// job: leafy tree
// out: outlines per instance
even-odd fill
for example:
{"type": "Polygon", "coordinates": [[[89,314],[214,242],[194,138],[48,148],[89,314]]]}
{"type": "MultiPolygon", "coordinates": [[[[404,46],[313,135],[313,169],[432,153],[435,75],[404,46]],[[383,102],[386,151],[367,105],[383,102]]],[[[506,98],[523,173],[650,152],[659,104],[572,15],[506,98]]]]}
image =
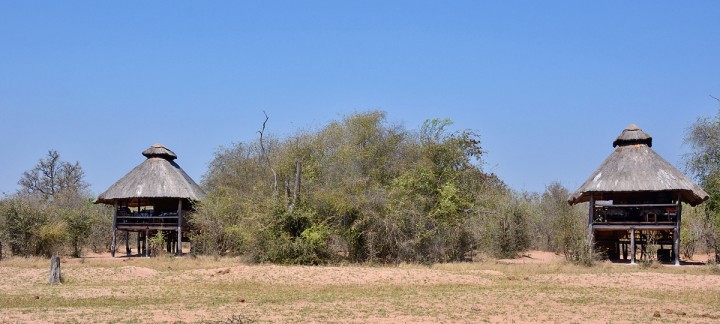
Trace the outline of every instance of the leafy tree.
{"type": "Polygon", "coordinates": [[[720,262],[720,111],[717,115],[710,117],[699,117],[694,124],[690,127],[686,136],[685,141],[691,145],[692,151],[685,157],[688,168],[700,182],[702,186],[710,196],[709,200],[705,205],[705,220],[707,231],[705,235],[705,239],[708,246],[714,251],[716,261],[720,262]]]}
{"type": "Polygon", "coordinates": [[[209,194],[192,219],[198,230],[194,241],[199,253],[244,254],[257,261],[318,264],[343,257],[353,261],[398,262],[402,261],[429,262],[460,260],[468,257],[479,246],[477,235],[471,230],[481,222],[480,213],[495,207],[484,190],[496,190],[504,184],[493,175],[484,173],[481,168],[482,149],[477,134],[467,130],[449,132],[450,121],[437,119],[426,122],[418,132],[408,131],[404,127],[387,123],[385,112],[371,111],[347,116],[314,131],[304,131],[281,140],[263,134],[263,145],[238,143],[218,151],[202,181],[209,194]],[[302,192],[297,202],[290,203],[290,197],[298,194],[290,184],[295,178],[297,161],[302,163],[302,192]],[[275,193],[275,177],[279,186],[285,183],[285,203],[275,193]],[[267,168],[268,159],[272,161],[273,171],[267,168]]]}
{"type": "Polygon", "coordinates": [[[2,228],[3,236],[10,248],[13,255],[19,255],[28,256],[36,254],[36,238],[38,231],[47,221],[46,214],[41,208],[41,204],[34,203],[29,199],[24,199],[16,196],[3,199],[2,209],[0,211],[5,224],[2,228]]]}
{"type": "Polygon", "coordinates": [[[532,205],[527,193],[522,193],[511,192],[495,197],[498,201],[497,209],[484,216],[481,229],[484,252],[488,253],[495,257],[502,258],[513,258],[517,256],[519,252],[527,250],[530,246],[531,239],[529,233],[530,221],[530,217],[532,213],[532,205]]]}

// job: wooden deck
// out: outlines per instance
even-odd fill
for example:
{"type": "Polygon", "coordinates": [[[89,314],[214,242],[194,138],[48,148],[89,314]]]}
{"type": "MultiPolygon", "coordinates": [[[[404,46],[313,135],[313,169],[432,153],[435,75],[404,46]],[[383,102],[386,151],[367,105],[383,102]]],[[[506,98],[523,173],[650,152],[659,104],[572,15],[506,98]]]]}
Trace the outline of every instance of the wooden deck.
{"type": "Polygon", "coordinates": [[[117,229],[121,230],[130,229],[168,229],[168,230],[177,228],[179,219],[176,213],[175,215],[149,216],[134,215],[120,216],[117,217],[117,229]]]}

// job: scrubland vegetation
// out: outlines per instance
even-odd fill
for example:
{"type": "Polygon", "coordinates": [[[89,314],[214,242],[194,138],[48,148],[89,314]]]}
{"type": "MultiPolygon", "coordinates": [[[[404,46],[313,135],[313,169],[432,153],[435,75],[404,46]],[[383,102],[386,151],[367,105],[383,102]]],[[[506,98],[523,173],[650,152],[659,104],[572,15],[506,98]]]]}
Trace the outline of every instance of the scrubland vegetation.
{"type": "MultiPolygon", "coordinates": [[[[195,229],[192,235],[194,255],[241,256],[250,262],[312,265],[347,263],[428,264],[476,260],[480,257],[509,258],[529,249],[558,252],[574,263],[590,265],[598,258],[590,252],[586,236],[586,206],[569,206],[566,201],[570,192],[559,183],[551,183],[543,193],[518,192],[510,188],[494,174],[483,169],[484,150],[478,133],[472,130],[453,130],[451,121],[442,119],[428,120],[415,130],[389,123],[384,112],[372,111],[347,116],[317,129],[297,132],[282,139],[264,133],[264,123],[258,141],[232,144],[217,151],[201,182],[208,196],[197,205],[189,220],[195,229]]],[[[112,212],[106,206],[92,204],[80,163],[63,162],[57,152],[51,151],[34,168],[24,173],[18,182],[22,190],[0,199],[0,244],[3,256],[14,255],[25,256],[59,254],[81,256],[84,250],[105,251],[109,245],[112,212]]],[[[690,258],[697,248],[718,251],[718,204],[717,167],[720,163],[720,123],[716,117],[699,119],[687,136],[694,150],[687,158],[691,170],[711,194],[710,202],[697,208],[685,208],[682,232],[684,254],[690,258]]]]}
{"type": "Polygon", "coordinates": [[[407,130],[403,126],[388,124],[382,111],[351,115],[317,130],[302,132],[284,139],[265,138],[264,142],[238,143],[218,151],[203,182],[210,195],[198,207],[192,221],[198,230],[194,240],[198,254],[245,255],[257,262],[304,264],[332,263],[341,261],[391,263],[430,263],[472,260],[478,252],[498,257],[511,257],[530,247],[572,253],[580,232],[581,210],[566,205],[567,190],[558,184],[552,184],[544,195],[514,192],[495,175],[484,171],[482,161],[485,154],[478,134],[469,130],[449,131],[451,122],[447,120],[428,120],[417,130],[407,130]]]}

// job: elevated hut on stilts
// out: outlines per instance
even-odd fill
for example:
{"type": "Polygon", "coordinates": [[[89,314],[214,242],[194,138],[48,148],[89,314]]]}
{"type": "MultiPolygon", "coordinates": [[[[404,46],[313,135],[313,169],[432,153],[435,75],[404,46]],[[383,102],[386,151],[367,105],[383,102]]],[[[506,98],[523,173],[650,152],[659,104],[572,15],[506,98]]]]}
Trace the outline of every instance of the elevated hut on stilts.
{"type": "Polygon", "coordinates": [[[610,259],[629,259],[634,265],[639,246],[641,254],[650,253],[662,261],[674,261],[675,265],[680,265],[680,234],[682,202],[694,206],[701,203],[709,198],[708,194],[676,168],[669,163],[652,150],[652,137],[632,123],[617,137],[613,144],[616,149],[569,199],[570,205],[585,202],[589,202],[588,235],[591,235],[595,248],[605,252],[610,259]],[[658,250],[647,250],[658,246],[658,250]]]}
{"type": "Polygon", "coordinates": [[[115,256],[118,232],[125,232],[126,254],[130,255],[129,237],[131,232],[137,232],[137,247],[138,254],[148,256],[148,239],[161,231],[166,241],[166,248],[169,253],[182,254],[182,241],[189,241],[188,237],[189,227],[185,216],[193,207],[193,203],[202,199],[205,194],[187,173],[174,161],[177,157],[175,153],[160,144],[155,144],[142,153],[147,159],[115,183],[98,197],[95,203],[100,203],[112,205],[114,210],[112,234],[111,255],[115,256]]]}

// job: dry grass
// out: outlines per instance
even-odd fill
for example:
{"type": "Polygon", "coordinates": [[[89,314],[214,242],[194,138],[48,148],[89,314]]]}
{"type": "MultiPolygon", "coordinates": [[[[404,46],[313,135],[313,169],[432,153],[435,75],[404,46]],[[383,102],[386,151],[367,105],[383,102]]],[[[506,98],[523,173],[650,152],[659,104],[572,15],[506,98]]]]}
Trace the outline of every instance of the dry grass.
{"type": "Polygon", "coordinates": [[[11,259],[0,262],[0,322],[363,322],[610,322],[717,322],[720,317],[720,275],[709,266],[667,266],[645,269],[635,266],[605,263],[591,268],[575,266],[555,260],[527,263],[496,260],[479,263],[441,264],[428,267],[417,265],[304,267],[300,266],[246,265],[235,259],[191,258],[102,258],[64,259],[62,267],[65,283],[58,286],[48,285],[49,261],[44,259],[11,259]]]}

